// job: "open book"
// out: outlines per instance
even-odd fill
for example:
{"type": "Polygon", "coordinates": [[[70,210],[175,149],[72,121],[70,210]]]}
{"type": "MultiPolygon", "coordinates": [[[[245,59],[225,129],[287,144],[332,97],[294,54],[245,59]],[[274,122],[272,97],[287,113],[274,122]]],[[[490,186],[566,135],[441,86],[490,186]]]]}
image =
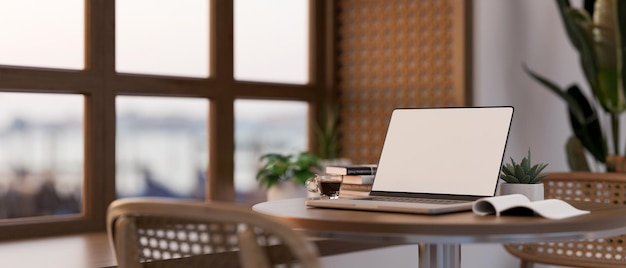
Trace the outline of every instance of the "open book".
{"type": "Polygon", "coordinates": [[[526,196],[519,194],[512,194],[510,195],[506,195],[490,197],[480,199],[475,202],[472,209],[475,214],[480,215],[486,215],[495,214],[496,216],[505,215],[537,215],[551,219],[561,219],[586,214],[590,211],[579,210],[566,202],[558,199],[549,199],[537,201],[530,201],[526,196]]]}

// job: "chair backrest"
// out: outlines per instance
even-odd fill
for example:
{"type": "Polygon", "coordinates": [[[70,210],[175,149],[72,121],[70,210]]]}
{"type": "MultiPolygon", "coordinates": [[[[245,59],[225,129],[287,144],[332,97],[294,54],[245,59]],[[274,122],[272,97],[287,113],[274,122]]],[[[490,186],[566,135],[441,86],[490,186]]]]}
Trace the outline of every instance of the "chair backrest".
{"type": "MultiPolygon", "coordinates": [[[[580,267],[626,267],[626,234],[621,236],[601,239],[594,239],[578,241],[529,244],[505,245],[507,251],[525,261],[571,266],[580,267]]],[[[551,173],[543,180],[545,197],[566,200],[612,204],[626,206],[626,173],[600,173],[578,172],[564,172],[562,173],[551,173]]]]}
{"type": "Polygon", "coordinates": [[[299,267],[311,268],[320,267],[316,245],[307,240],[304,235],[294,230],[280,220],[253,211],[249,208],[230,203],[187,201],[157,198],[128,198],[114,201],[109,207],[107,215],[107,227],[110,240],[115,250],[119,267],[261,267],[279,264],[289,267],[297,263],[299,267]]]}

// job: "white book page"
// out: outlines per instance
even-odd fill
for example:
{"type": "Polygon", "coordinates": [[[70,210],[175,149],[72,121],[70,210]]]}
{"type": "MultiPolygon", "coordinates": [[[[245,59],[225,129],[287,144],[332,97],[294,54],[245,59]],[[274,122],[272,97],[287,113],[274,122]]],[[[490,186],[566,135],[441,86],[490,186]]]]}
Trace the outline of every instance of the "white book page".
{"type": "Polygon", "coordinates": [[[589,213],[589,211],[577,209],[568,203],[564,201],[556,199],[550,199],[531,202],[526,196],[519,194],[510,194],[512,195],[507,195],[484,198],[477,200],[474,204],[472,209],[475,214],[483,216],[493,214],[497,216],[504,215],[531,215],[535,214],[550,219],[562,219],[589,213]]]}
{"type": "Polygon", "coordinates": [[[525,196],[521,194],[513,194],[509,195],[506,195],[483,198],[476,201],[473,206],[473,211],[478,215],[485,216],[483,215],[495,214],[499,216],[501,211],[505,210],[512,207],[517,206],[521,204],[530,203],[530,200],[525,196]]]}
{"type": "Polygon", "coordinates": [[[518,207],[525,207],[530,209],[537,214],[546,218],[553,219],[561,219],[581,215],[589,213],[590,211],[580,210],[572,206],[566,202],[561,200],[555,199],[549,199],[545,200],[537,201],[521,205],[518,207]]]}

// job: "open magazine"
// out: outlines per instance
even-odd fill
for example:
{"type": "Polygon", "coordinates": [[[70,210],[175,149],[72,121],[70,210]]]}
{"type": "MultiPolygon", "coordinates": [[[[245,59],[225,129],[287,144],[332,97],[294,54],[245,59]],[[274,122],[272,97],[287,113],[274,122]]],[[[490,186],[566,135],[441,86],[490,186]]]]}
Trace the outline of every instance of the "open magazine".
{"type": "Polygon", "coordinates": [[[495,214],[496,216],[507,215],[523,215],[530,216],[537,215],[551,219],[562,219],[589,213],[589,211],[578,209],[564,201],[557,199],[549,199],[537,201],[530,201],[526,196],[519,194],[512,194],[510,195],[506,195],[490,197],[480,199],[475,202],[472,209],[475,214],[480,215],[488,215],[495,214]]]}

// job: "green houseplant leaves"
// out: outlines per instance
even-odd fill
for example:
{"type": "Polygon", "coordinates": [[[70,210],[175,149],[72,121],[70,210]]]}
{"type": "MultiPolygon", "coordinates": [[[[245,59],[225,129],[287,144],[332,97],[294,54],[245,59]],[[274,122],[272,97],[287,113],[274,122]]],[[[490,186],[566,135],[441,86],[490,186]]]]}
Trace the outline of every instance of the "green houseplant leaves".
{"type": "Polygon", "coordinates": [[[256,178],[260,185],[269,188],[282,181],[292,179],[303,185],[307,179],[315,176],[315,169],[319,167],[319,158],[307,152],[301,152],[296,154],[284,154],[271,153],[263,155],[260,158],[262,165],[261,169],[257,172],[256,178]]]}
{"type": "Polygon", "coordinates": [[[581,145],[592,155],[597,162],[604,163],[608,155],[620,155],[620,116],[626,109],[626,89],[624,78],[626,74],[623,65],[626,60],[625,48],[626,42],[626,1],[612,0],[598,0],[595,4],[595,10],[591,16],[586,10],[572,7],[569,0],[556,0],[557,5],[568,37],[571,43],[578,52],[582,69],[593,95],[590,99],[582,92],[578,85],[569,86],[566,90],[524,66],[525,72],[552,92],[565,101],[568,107],[570,122],[574,136],[579,142],[568,142],[568,161],[572,170],[588,170],[588,165],[579,161],[584,158],[579,155],[582,151],[573,147],[581,145]],[[599,109],[609,116],[609,126],[603,126],[599,109]],[[571,166],[577,162],[581,165],[571,166]]]}

